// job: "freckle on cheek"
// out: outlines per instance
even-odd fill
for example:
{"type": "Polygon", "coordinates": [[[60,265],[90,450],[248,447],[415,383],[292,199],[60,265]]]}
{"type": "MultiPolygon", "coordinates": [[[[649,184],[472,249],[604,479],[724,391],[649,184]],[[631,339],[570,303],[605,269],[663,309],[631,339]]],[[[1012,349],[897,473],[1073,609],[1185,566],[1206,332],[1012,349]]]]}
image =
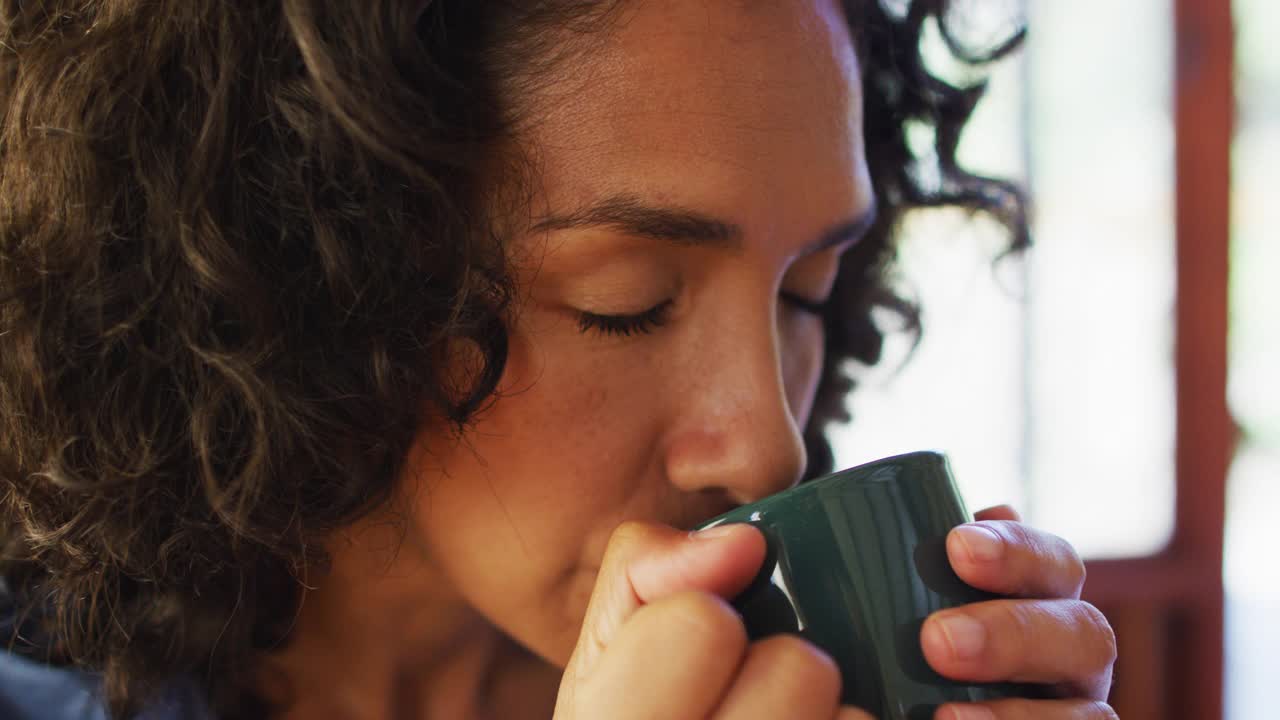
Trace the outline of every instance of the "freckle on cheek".
{"type": "Polygon", "coordinates": [[[590,389],[587,394],[586,398],[585,409],[589,412],[594,414],[607,406],[609,394],[607,389],[603,387],[598,386],[590,389]]]}

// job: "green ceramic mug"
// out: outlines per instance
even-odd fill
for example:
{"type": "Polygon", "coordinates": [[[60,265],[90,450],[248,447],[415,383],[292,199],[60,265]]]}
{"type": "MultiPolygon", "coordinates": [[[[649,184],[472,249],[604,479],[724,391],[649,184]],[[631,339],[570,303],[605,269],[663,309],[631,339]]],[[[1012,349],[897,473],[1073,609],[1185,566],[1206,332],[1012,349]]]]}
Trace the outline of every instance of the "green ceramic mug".
{"type": "Polygon", "coordinates": [[[929,720],[939,704],[1032,695],[1029,687],[1003,684],[961,684],[943,678],[926,665],[918,638],[924,618],[938,609],[994,598],[963,583],[952,571],[945,550],[945,537],[952,528],[971,519],[957,490],[944,455],[933,452],[917,452],[880,460],[820,478],[712,519],[700,527],[739,522],[757,526],[767,539],[768,552],[763,568],[751,585],[734,602],[752,639],[779,633],[798,634],[827,651],[840,667],[844,683],[843,701],[869,711],[883,720],[929,720]]]}

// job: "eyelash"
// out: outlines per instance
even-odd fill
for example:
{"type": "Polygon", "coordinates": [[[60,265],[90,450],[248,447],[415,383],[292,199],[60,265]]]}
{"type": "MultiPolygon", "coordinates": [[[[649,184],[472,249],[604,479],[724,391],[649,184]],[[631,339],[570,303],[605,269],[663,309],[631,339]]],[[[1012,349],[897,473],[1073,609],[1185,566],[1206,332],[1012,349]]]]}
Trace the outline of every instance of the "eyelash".
{"type": "Polygon", "coordinates": [[[814,301],[789,292],[784,291],[780,293],[780,298],[802,312],[820,317],[824,316],[830,301],[829,299],[818,301],[814,301]]]}
{"type": "Polygon", "coordinates": [[[607,336],[629,337],[636,334],[647,334],[666,323],[674,300],[666,300],[650,309],[637,314],[627,315],[604,315],[586,312],[580,312],[578,321],[579,329],[584,333],[594,332],[607,336]]]}
{"type": "MultiPolygon", "coordinates": [[[[584,334],[594,332],[605,336],[628,337],[639,334],[648,334],[665,324],[668,320],[673,300],[667,300],[639,314],[625,315],[606,315],[587,312],[583,311],[579,313],[578,323],[580,331],[584,334]]],[[[815,302],[789,292],[781,292],[780,298],[802,312],[819,316],[824,315],[828,301],[815,302]]]]}

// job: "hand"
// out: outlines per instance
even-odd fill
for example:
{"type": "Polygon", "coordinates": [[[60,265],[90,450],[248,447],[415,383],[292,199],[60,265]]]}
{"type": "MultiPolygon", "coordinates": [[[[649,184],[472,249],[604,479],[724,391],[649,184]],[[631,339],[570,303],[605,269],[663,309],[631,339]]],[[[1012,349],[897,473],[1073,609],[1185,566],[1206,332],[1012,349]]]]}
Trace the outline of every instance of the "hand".
{"type": "Polygon", "coordinates": [[[1021,524],[1018,514],[1005,505],[978,513],[977,522],[954,529],[946,540],[949,559],[959,577],[974,587],[1008,597],[934,613],[922,627],[921,640],[926,659],[938,673],[957,680],[983,682],[1007,681],[1046,684],[1052,700],[1013,699],[982,703],[945,705],[934,716],[939,720],[1114,720],[1118,717],[1106,703],[1117,653],[1114,632],[1100,610],[1078,599],[1085,580],[1085,566],[1072,546],[1064,540],[1021,524]]]}
{"type": "Polygon", "coordinates": [[[874,720],[861,710],[838,707],[842,680],[833,661],[814,646],[794,636],[777,636],[749,643],[741,619],[725,600],[746,588],[764,561],[765,541],[759,531],[747,525],[727,525],[700,534],[697,538],[667,527],[628,522],[614,532],[603,560],[578,641],[560,685],[554,720],[571,720],[663,718],[673,720],[741,720],[782,717],[798,720],[874,720]]]}

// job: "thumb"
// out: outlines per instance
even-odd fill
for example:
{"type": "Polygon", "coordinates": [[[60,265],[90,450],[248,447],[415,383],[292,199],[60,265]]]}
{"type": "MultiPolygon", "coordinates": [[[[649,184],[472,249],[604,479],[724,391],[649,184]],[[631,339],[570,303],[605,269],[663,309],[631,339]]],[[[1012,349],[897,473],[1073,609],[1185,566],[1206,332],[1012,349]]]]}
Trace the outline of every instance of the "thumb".
{"type": "Polygon", "coordinates": [[[665,526],[629,521],[618,527],[612,535],[587,609],[579,639],[565,673],[579,679],[588,674],[619,629],[636,610],[665,596],[686,591],[708,592],[727,599],[745,589],[762,565],[766,550],[764,537],[755,527],[743,524],[721,525],[691,534],[665,526]]]}

